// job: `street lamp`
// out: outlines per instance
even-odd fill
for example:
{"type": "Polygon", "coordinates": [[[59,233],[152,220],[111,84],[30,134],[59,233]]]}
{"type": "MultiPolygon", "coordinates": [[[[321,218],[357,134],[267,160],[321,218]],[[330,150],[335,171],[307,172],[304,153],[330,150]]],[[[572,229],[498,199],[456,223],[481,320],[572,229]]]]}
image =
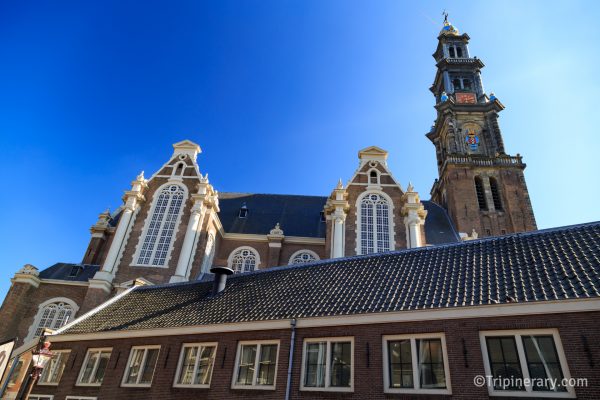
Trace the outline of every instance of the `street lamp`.
{"type": "Polygon", "coordinates": [[[45,340],[45,336],[41,336],[34,350],[32,350],[32,368],[31,372],[24,395],[20,399],[28,399],[31,392],[34,386],[41,375],[45,367],[54,354],[50,351],[50,347],[51,343],[45,340]]]}

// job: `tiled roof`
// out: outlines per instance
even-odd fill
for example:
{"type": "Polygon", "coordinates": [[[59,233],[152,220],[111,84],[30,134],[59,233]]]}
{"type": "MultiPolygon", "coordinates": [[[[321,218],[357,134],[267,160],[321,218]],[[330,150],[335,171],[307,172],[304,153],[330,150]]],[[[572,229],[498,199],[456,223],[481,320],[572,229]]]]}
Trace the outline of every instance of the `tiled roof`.
{"type": "Polygon", "coordinates": [[[97,265],[65,263],[64,263],[57,263],[39,272],[39,279],[51,279],[71,281],[86,282],[101,268],[97,265]],[[76,269],[73,267],[79,267],[76,269]]]}
{"type": "Polygon", "coordinates": [[[224,291],[211,298],[211,282],[193,282],[136,288],[110,305],[67,329],[64,333],[77,333],[191,326],[199,325],[309,317],[330,316],[483,305],[516,300],[522,302],[600,297],[600,222],[529,233],[510,235],[467,242],[325,261],[302,265],[277,268],[231,276],[224,291]]]}

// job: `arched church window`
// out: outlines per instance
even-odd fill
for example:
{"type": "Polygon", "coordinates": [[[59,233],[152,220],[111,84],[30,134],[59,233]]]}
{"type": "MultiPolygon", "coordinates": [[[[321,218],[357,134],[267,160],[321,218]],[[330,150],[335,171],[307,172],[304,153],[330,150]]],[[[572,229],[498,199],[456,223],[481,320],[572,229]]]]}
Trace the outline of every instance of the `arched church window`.
{"type": "Polygon", "coordinates": [[[489,181],[490,181],[490,187],[495,210],[501,211],[502,209],[502,204],[498,186],[497,182],[495,178],[491,177],[489,181]]]}
{"type": "Polygon", "coordinates": [[[463,57],[462,48],[459,46],[457,46],[456,49],[456,53],[458,58],[462,58],[463,57]]]}
{"type": "Polygon", "coordinates": [[[40,336],[43,332],[45,328],[54,329],[60,328],[68,323],[72,318],[75,311],[72,305],[65,302],[54,302],[46,305],[40,309],[36,318],[36,324],[34,335],[36,337],[40,336]]]}
{"type": "Polygon", "coordinates": [[[309,250],[301,250],[296,252],[291,256],[289,261],[289,265],[296,264],[302,264],[311,262],[319,260],[319,257],[313,252],[309,250]]]}
{"type": "Polygon", "coordinates": [[[382,195],[375,193],[369,193],[360,200],[360,208],[359,221],[360,233],[359,244],[360,254],[368,254],[387,251],[391,250],[390,243],[390,235],[391,217],[389,201],[382,195]]]}
{"type": "Polygon", "coordinates": [[[456,78],[452,80],[452,83],[455,91],[458,90],[459,90],[463,87],[461,87],[461,83],[460,79],[456,78]]]}
{"type": "Polygon", "coordinates": [[[137,265],[158,266],[164,266],[165,262],[173,241],[175,229],[180,215],[186,192],[184,188],[175,184],[168,184],[159,191],[150,213],[151,217],[146,222],[147,225],[141,240],[142,246],[137,259],[137,265]]]}
{"type": "Polygon", "coordinates": [[[211,232],[208,237],[205,249],[203,261],[201,269],[201,273],[209,272],[210,268],[211,268],[215,252],[215,240],[214,236],[211,232]]]}
{"type": "Polygon", "coordinates": [[[251,272],[255,270],[258,264],[258,253],[253,248],[249,247],[244,247],[236,250],[230,255],[229,262],[229,267],[233,269],[234,273],[238,273],[251,272]]]}
{"type": "Polygon", "coordinates": [[[475,184],[476,192],[478,203],[480,210],[487,210],[487,208],[484,189],[483,184],[481,177],[477,176],[476,176],[474,180],[475,184]]]}
{"type": "Polygon", "coordinates": [[[450,58],[455,58],[455,50],[453,46],[450,46],[449,49],[449,54],[450,58]]]}
{"type": "Polygon", "coordinates": [[[463,79],[463,89],[467,90],[471,90],[472,88],[472,81],[469,79],[463,79]]]}

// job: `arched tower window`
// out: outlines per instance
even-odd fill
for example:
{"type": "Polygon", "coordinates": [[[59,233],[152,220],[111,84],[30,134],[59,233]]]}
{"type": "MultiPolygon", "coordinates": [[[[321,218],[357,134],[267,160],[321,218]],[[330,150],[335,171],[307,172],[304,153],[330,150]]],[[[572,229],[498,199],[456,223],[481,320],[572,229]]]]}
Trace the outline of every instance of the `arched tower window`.
{"type": "Polygon", "coordinates": [[[185,167],[185,163],[181,162],[178,162],[173,169],[173,171],[172,175],[175,176],[183,176],[184,169],[185,167]]]}
{"type": "Polygon", "coordinates": [[[380,184],[379,183],[379,173],[375,170],[371,170],[369,173],[369,184],[374,185],[380,184]]]}
{"type": "Polygon", "coordinates": [[[311,262],[319,260],[319,257],[313,251],[307,250],[300,250],[296,252],[290,257],[289,264],[289,265],[296,264],[302,264],[311,262]]]}
{"type": "Polygon", "coordinates": [[[501,211],[503,209],[501,199],[497,182],[495,178],[491,177],[490,176],[489,182],[490,180],[490,187],[492,195],[495,210],[501,211]]]}
{"type": "Polygon", "coordinates": [[[234,273],[239,273],[250,272],[254,271],[259,263],[259,259],[258,254],[253,248],[249,247],[244,247],[235,250],[229,257],[229,267],[233,269],[234,273]]]}
{"type": "Polygon", "coordinates": [[[474,180],[475,184],[476,192],[478,203],[480,210],[487,210],[487,206],[486,202],[484,189],[483,184],[481,177],[477,176],[476,176],[474,180]]]}
{"type": "Polygon", "coordinates": [[[72,301],[66,298],[55,298],[41,304],[33,324],[30,328],[27,340],[40,336],[46,328],[55,330],[60,328],[72,320],[78,309],[77,305],[72,301]]]}
{"type": "Polygon", "coordinates": [[[359,244],[360,254],[367,254],[388,251],[391,249],[390,242],[390,235],[391,217],[389,201],[382,195],[375,193],[369,193],[360,200],[359,229],[359,244]]]}
{"type": "Polygon", "coordinates": [[[174,238],[174,233],[181,211],[185,195],[185,191],[183,187],[175,184],[168,184],[161,189],[156,199],[151,212],[151,216],[147,222],[146,228],[141,240],[142,246],[137,261],[137,265],[158,266],[164,266],[168,254],[174,238]]]}
{"type": "Polygon", "coordinates": [[[209,272],[210,268],[211,268],[214,257],[215,251],[215,241],[214,234],[210,233],[207,240],[203,262],[200,273],[204,273],[209,272]]]}

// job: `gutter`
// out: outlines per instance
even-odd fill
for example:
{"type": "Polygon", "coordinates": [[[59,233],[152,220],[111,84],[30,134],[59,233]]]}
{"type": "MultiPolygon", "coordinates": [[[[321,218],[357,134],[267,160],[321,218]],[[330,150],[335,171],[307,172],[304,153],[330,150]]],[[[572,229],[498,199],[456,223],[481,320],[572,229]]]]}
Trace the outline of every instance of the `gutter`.
{"type": "Polygon", "coordinates": [[[292,371],[294,352],[295,342],[296,330],[296,326],[297,322],[295,318],[290,321],[291,332],[290,347],[288,366],[287,380],[285,400],[290,400],[291,389],[292,371]]]}

